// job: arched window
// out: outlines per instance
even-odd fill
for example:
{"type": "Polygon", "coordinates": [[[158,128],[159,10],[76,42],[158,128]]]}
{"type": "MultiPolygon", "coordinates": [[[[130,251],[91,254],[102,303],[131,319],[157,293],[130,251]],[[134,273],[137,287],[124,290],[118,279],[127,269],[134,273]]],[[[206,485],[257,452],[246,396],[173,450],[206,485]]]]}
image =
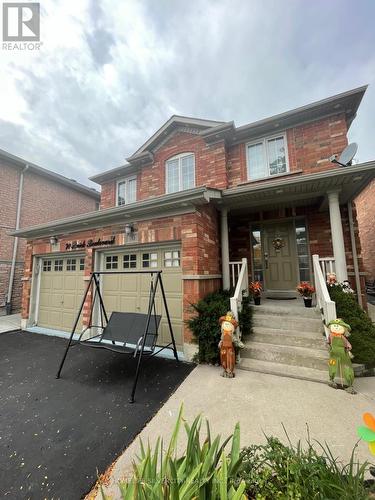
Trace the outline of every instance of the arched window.
{"type": "Polygon", "coordinates": [[[195,159],[194,154],[189,152],[177,155],[171,158],[166,161],[166,193],[171,193],[189,189],[195,187],[195,159]]]}

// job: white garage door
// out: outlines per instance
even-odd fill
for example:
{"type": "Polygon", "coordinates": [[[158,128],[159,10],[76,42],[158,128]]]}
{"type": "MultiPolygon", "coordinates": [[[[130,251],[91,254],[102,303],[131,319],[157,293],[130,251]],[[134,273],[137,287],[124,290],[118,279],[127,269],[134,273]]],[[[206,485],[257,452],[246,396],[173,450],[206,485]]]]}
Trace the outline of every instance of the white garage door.
{"type": "Polygon", "coordinates": [[[37,324],[42,327],[65,331],[71,331],[79,308],[82,300],[85,287],[84,276],[84,257],[71,257],[43,258],[41,271],[39,300],[38,319],[37,324]]]}
{"type": "MultiPolygon", "coordinates": [[[[169,248],[155,248],[143,250],[114,251],[103,255],[103,270],[112,271],[130,271],[154,269],[162,270],[162,276],[169,312],[171,319],[176,343],[180,349],[183,343],[182,279],[180,248],[174,246],[169,248]]],[[[147,313],[148,309],[150,284],[150,275],[146,274],[123,275],[122,274],[102,275],[102,286],[104,302],[108,315],[113,311],[134,312],[140,312],[147,313]]],[[[156,314],[162,314],[158,343],[165,344],[170,342],[169,330],[160,291],[158,291],[156,299],[156,314]]]]}

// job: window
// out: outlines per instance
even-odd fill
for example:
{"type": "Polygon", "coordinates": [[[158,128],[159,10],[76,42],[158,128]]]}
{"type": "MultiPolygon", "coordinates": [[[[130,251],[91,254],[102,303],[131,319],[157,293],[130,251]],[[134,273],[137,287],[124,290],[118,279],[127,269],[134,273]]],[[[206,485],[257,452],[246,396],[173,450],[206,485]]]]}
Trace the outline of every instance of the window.
{"type": "Polygon", "coordinates": [[[118,206],[122,206],[136,201],[137,181],[136,177],[128,177],[117,182],[117,197],[116,202],[118,206]]]}
{"type": "Polygon", "coordinates": [[[286,141],[285,135],[281,135],[275,137],[267,138],[247,145],[247,163],[248,177],[250,180],[254,180],[288,172],[288,165],[286,141]]]}
{"type": "Polygon", "coordinates": [[[142,256],[142,266],[143,268],[147,268],[151,267],[152,268],[156,268],[158,264],[158,262],[157,253],[143,253],[142,256]]]}
{"type": "Polygon", "coordinates": [[[296,238],[297,250],[299,267],[300,281],[310,281],[310,272],[309,257],[308,242],[306,226],[304,221],[296,221],[296,238]]]}
{"type": "Polygon", "coordinates": [[[63,271],[63,260],[55,260],[54,263],[54,271],[63,271]]]}
{"type": "Polygon", "coordinates": [[[85,260],[84,258],[80,258],[79,270],[80,269],[82,272],[85,268],[85,260]]]}
{"type": "Polygon", "coordinates": [[[114,269],[118,269],[118,256],[116,255],[112,255],[110,256],[106,256],[106,269],[109,270],[114,269]]]}
{"type": "Polygon", "coordinates": [[[257,227],[253,227],[251,234],[252,253],[253,261],[253,277],[254,281],[259,281],[263,283],[263,266],[262,255],[261,234],[261,230],[257,227]]]}
{"type": "Polygon", "coordinates": [[[51,271],[51,269],[52,261],[50,260],[44,260],[43,263],[43,271],[51,271]]]}
{"type": "Polygon", "coordinates": [[[166,192],[171,193],[193,188],[195,185],[195,161],[194,154],[189,153],[176,156],[166,161],[166,192]]]}
{"type": "Polygon", "coordinates": [[[167,267],[179,267],[180,265],[180,251],[167,251],[165,252],[164,253],[164,266],[167,267]]]}
{"type": "Polygon", "coordinates": [[[123,265],[124,269],[132,269],[137,267],[137,258],[136,254],[125,254],[123,257],[123,265]]]}
{"type": "Polygon", "coordinates": [[[69,271],[76,271],[76,259],[67,259],[67,263],[66,270],[69,271]]]}

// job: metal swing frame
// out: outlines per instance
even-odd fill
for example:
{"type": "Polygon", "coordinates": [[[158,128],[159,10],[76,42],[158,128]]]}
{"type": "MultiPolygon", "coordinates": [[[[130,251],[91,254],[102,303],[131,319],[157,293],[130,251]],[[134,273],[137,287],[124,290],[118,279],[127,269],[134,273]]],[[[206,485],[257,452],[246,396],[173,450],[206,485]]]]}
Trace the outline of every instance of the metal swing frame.
{"type": "Polygon", "coordinates": [[[88,283],[67,344],[64,354],[60,363],[56,378],[59,380],[69,349],[77,345],[85,345],[91,347],[102,348],[125,354],[130,354],[138,358],[132,389],[129,401],[134,404],[134,399],[141,366],[143,356],[151,357],[170,347],[172,348],[175,360],[179,361],[173,330],[163,283],[161,270],[143,270],[141,271],[103,271],[93,272],[88,283]],[[148,311],[147,314],[133,313],[118,313],[113,312],[109,320],[105,307],[100,287],[100,275],[113,275],[121,275],[151,274],[148,311]],[[113,314],[121,315],[125,314],[141,317],[145,325],[143,333],[139,338],[134,348],[126,346],[126,324],[121,331],[117,329],[116,333],[121,335],[124,334],[120,341],[117,334],[113,339],[107,336],[106,341],[103,342],[106,329],[110,324],[113,314]],[[156,311],[155,298],[159,286],[167,319],[171,341],[165,346],[157,345],[158,331],[161,316],[156,316],[156,311]],[[93,298],[91,302],[89,324],[79,335],[78,341],[73,339],[75,333],[90,289],[93,298]],[[100,321],[101,325],[93,325],[92,320],[94,307],[97,299],[99,300],[100,321]],[[101,333],[88,339],[82,340],[82,337],[87,330],[92,328],[97,328],[101,329],[101,333]],[[155,333],[150,333],[150,326],[152,315],[155,321],[154,325],[155,333]],[[150,335],[156,337],[151,345],[147,345],[147,339],[150,335]],[[118,344],[123,341],[123,346],[118,344]],[[159,348],[156,352],[154,348],[159,348]]]}

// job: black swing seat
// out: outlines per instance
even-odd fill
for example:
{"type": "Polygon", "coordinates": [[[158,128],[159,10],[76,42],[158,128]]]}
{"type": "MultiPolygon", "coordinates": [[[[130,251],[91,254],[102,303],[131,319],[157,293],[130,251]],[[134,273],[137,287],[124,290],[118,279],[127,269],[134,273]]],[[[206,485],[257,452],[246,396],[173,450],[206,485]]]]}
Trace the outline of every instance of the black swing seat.
{"type": "MultiPolygon", "coordinates": [[[[148,314],[128,312],[112,312],[107,324],[100,335],[84,340],[77,341],[82,345],[95,348],[102,348],[117,352],[137,355],[141,350],[143,339],[147,326],[148,314]]],[[[151,354],[155,348],[158,335],[158,330],[161,318],[161,315],[150,315],[150,318],[145,341],[143,354],[151,354]]]]}

